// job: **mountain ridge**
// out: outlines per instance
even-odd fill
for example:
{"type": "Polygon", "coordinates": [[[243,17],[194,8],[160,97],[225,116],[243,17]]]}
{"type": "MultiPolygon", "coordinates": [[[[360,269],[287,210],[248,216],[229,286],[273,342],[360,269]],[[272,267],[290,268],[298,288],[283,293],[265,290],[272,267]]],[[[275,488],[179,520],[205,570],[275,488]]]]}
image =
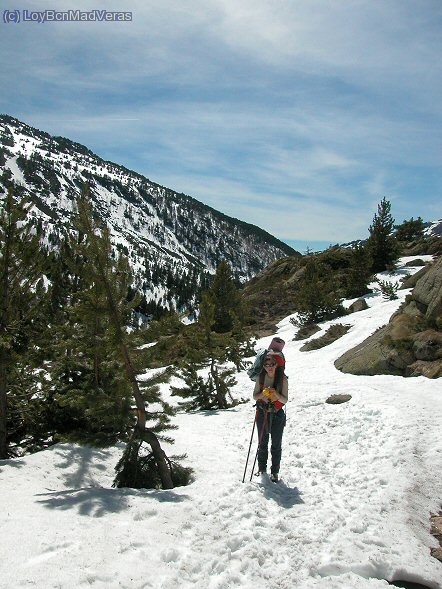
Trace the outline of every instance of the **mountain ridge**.
{"type": "Polygon", "coordinates": [[[170,189],[150,180],[138,172],[102,158],[80,143],[36,129],[9,115],[0,115],[0,197],[12,185],[17,193],[28,196],[33,204],[31,216],[52,245],[57,243],[63,230],[68,230],[76,198],[85,183],[89,185],[93,207],[110,229],[114,246],[128,255],[137,283],[148,299],[154,299],[167,307],[178,307],[186,301],[179,301],[172,285],[176,281],[194,280],[196,286],[201,285],[203,273],[213,274],[222,259],[228,261],[238,281],[244,283],[275,260],[287,256],[300,256],[300,253],[259,227],[227,215],[189,196],[170,189]]]}

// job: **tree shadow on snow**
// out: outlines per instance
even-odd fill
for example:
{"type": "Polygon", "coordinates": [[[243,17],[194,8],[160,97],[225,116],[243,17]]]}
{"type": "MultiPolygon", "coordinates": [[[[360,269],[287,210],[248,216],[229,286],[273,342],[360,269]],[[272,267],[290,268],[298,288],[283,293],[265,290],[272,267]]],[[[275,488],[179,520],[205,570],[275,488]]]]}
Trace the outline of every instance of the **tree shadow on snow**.
{"type": "Polygon", "coordinates": [[[5,471],[5,467],[20,468],[24,466],[25,466],[25,464],[24,460],[23,460],[15,458],[14,459],[10,459],[0,460],[0,471],[1,473],[4,469],[5,471]]]}
{"type": "MultiPolygon", "coordinates": [[[[187,500],[187,496],[166,490],[121,488],[116,489],[103,485],[103,480],[108,481],[108,477],[102,478],[102,474],[106,475],[112,462],[116,461],[115,450],[75,445],[61,444],[52,447],[52,451],[61,459],[54,464],[64,482],[65,490],[54,490],[48,489],[47,493],[38,494],[37,497],[42,497],[37,502],[48,508],[61,510],[76,509],[81,516],[100,517],[109,513],[115,513],[123,511],[131,507],[131,499],[136,497],[152,499],[161,502],[179,502],[187,500]]],[[[121,449],[125,448],[123,443],[121,449]]]]}
{"type": "Polygon", "coordinates": [[[223,409],[215,409],[201,410],[197,410],[189,413],[197,414],[200,415],[204,417],[210,417],[231,412],[236,412],[238,409],[239,405],[235,405],[237,406],[230,407],[223,409]]]}
{"type": "Polygon", "coordinates": [[[48,508],[53,509],[67,510],[77,508],[79,515],[94,517],[101,517],[109,513],[117,513],[125,510],[131,507],[131,503],[130,499],[134,497],[143,497],[156,500],[160,502],[181,502],[187,500],[188,496],[164,490],[128,489],[114,489],[108,488],[97,487],[93,488],[84,488],[61,491],[56,491],[35,495],[38,497],[46,497],[43,499],[39,499],[37,502],[48,508]]]}
{"type": "Polygon", "coordinates": [[[67,469],[63,476],[66,487],[79,488],[94,484],[94,472],[99,471],[103,472],[109,469],[106,463],[112,456],[112,452],[109,450],[85,446],[69,445],[56,445],[53,451],[63,459],[54,466],[62,470],[67,469]]]}
{"type": "Polygon", "coordinates": [[[266,499],[273,500],[282,507],[288,509],[293,507],[296,505],[304,504],[301,493],[297,487],[288,487],[282,480],[278,483],[273,483],[270,481],[260,485],[263,489],[263,494],[266,499]]]}

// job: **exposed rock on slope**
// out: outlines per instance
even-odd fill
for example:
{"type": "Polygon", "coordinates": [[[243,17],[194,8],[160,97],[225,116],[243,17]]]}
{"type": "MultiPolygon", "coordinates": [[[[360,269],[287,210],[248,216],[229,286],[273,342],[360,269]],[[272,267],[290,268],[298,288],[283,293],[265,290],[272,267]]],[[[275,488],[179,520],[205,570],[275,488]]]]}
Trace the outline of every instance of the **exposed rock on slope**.
{"type": "Polygon", "coordinates": [[[251,312],[251,325],[257,334],[264,335],[269,335],[274,332],[276,323],[284,317],[293,312],[293,294],[296,287],[298,273],[302,273],[301,255],[277,260],[271,264],[262,272],[249,281],[243,291],[242,295],[251,312]]]}
{"type": "Polygon", "coordinates": [[[392,316],[388,325],[382,328],[353,349],[348,351],[335,362],[335,366],[343,372],[361,375],[387,374],[407,376],[423,375],[429,378],[436,378],[442,376],[442,257],[439,257],[417,281],[413,291],[399,310],[392,316]]]}
{"type": "MultiPolygon", "coordinates": [[[[300,280],[304,273],[306,264],[310,257],[298,255],[276,260],[246,284],[242,294],[244,302],[248,305],[251,310],[252,315],[250,324],[255,333],[263,336],[273,334],[277,322],[295,311],[294,298],[300,287],[300,280]]],[[[337,247],[313,256],[319,262],[332,271],[335,281],[329,285],[332,290],[335,284],[341,285],[342,297],[344,297],[344,287],[350,263],[351,252],[346,248],[337,247]]]]}

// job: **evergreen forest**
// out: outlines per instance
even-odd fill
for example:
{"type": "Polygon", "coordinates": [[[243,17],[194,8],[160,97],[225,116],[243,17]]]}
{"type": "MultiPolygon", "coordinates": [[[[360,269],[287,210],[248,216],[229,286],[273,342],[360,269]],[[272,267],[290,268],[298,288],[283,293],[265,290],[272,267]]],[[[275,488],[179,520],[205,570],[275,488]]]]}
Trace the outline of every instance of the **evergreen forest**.
{"type": "MultiPolygon", "coordinates": [[[[227,408],[236,402],[230,394],[235,370],[243,369],[242,356],[253,353],[243,327],[244,312],[232,271],[227,262],[222,262],[210,286],[208,277],[201,283],[196,275],[183,277],[182,284],[168,285],[184,298],[203,298],[197,320],[186,326],[176,311],[153,306],[135,286],[130,264],[125,252],[112,247],[109,230],[94,212],[86,186],[77,200],[72,226],[53,246],[44,245],[38,228],[29,215],[30,202],[8,190],[0,209],[0,458],[14,457],[39,450],[59,442],[72,442],[101,446],[125,443],[125,450],[116,470],[115,486],[171,488],[189,481],[190,469],[180,466],[179,458],[166,456],[161,441],[173,441],[168,432],[174,428],[172,421],[175,410],[161,398],[160,387],[177,370],[189,384],[188,373],[207,366],[208,378],[201,385],[203,395],[193,385],[190,392],[174,391],[186,399],[185,405],[194,408],[227,408]],[[145,370],[159,367],[148,378],[145,370]],[[142,345],[153,341],[159,342],[155,347],[142,345]],[[236,368],[225,368],[228,362],[236,368]]],[[[162,269],[152,266],[151,280],[162,269]]]]}
{"type": "MultiPolygon", "coordinates": [[[[0,458],[17,457],[63,441],[104,447],[121,443],[126,446],[116,469],[115,486],[171,488],[189,482],[192,469],[181,466],[180,457],[166,455],[162,442],[173,442],[173,416],[178,411],[225,409],[241,401],[232,396],[236,373],[248,367],[244,359],[254,356],[254,320],[257,310],[239,287],[229,262],[222,260],[214,275],[184,272],[180,281],[170,279],[158,263],[147,266],[145,287],[160,280],[168,286],[167,303],[164,307],[146,298],[146,289],[136,286],[127,250],[112,246],[109,229],[92,207],[87,184],[76,201],[72,225],[52,241],[42,239],[42,226],[29,212],[33,204],[11,186],[0,205],[0,458]],[[163,401],[160,387],[174,375],[180,378],[181,385],[169,387],[174,403],[163,401]]],[[[300,328],[346,314],[342,299],[366,295],[375,273],[392,269],[405,244],[422,238],[424,225],[420,217],[395,226],[388,199],[382,199],[373,218],[368,239],[345,248],[332,248],[320,254],[296,257],[296,293],[288,302],[300,328]]],[[[387,297],[396,297],[387,281],[379,286],[387,297]]]]}

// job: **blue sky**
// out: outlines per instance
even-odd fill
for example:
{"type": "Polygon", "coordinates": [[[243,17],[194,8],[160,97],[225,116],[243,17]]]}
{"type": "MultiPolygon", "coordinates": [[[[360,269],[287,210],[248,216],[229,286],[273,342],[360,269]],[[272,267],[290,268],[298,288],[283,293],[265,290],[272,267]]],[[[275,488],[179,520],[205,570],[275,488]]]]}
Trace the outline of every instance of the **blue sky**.
{"type": "Polygon", "coordinates": [[[390,200],[396,222],[419,216],[428,221],[442,218],[442,0],[105,0],[23,0],[5,8],[31,11],[79,9],[84,10],[132,11],[132,22],[92,22],[0,23],[1,79],[0,112],[10,114],[39,129],[83,143],[103,158],[118,162],[160,184],[192,196],[229,215],[256,224],[302,252],[365,237],[379,201],[385,196],[390,200]]]}

